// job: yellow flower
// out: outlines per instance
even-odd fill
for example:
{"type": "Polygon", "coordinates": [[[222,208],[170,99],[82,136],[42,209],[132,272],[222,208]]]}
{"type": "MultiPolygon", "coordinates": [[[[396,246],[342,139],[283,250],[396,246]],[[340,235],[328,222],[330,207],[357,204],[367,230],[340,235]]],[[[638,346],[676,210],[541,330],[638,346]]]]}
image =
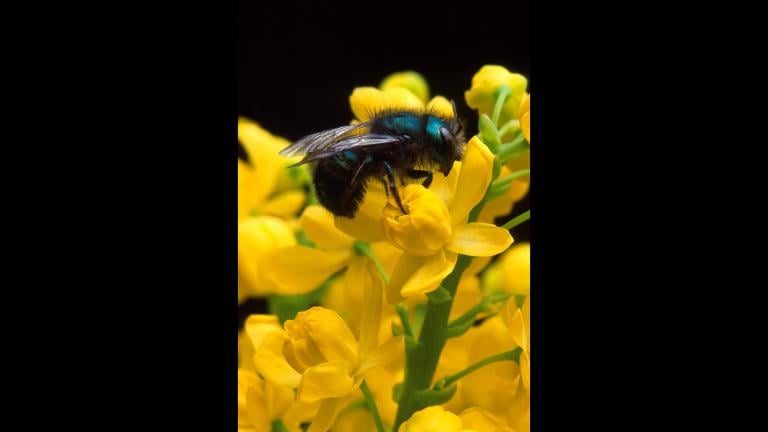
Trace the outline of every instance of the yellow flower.
{"type": "Polygon", "coordinates": [[[311,404],[295,401],[293,387],[263,379],[257,372],[253,359],[254,353],[262,349],[263,343],[270,334],[274,333],[279,334],[282,330],[275,315],[250,315],[246,321],[242,337],[239,341],[240,366],[238,370],[238,427],[239,431],[270,432],[272,420],[281,420],[288,430],[292,432],[299,432],[301,423],[312,418],[317,411],[319,404],[311,404]]]}
{"type": "Polygon", "coordinates": [[[246,219],[238,224],[238,300],[241,301],[250,296],[265,296],[275,291],[267,279],[270,267],[266,264],[276,251],[295,245],[296,241],[293,231],[287,222],[279,218],[271,216],[260,216],[246,219]]]}
{"type": "Polygon", "coordinates": [[[254,358],[258,371],[269,381],[298,386],[297,400],[309,403],[320,402],[320,406],[309,432],[326,431],[333,424],[339,411],[343,406],[343,399],[359,387],[366,373],[378,366],[394,361],[403,355],[403,344],[402,337],[391,338],[382,344],[378,343],[382,301],[382,283],[373,268],[373,263],[369,263],[366,283],[360,288],[364,290],[363,315],[359,339],[356,339],[342,318],[334,311],[320,307],[314,307],[299,313],[294,320],[289,320],[284,323],[285,332],[268,334],[254,358]]]}
{"type": "Polygon", "coordinates": [[[462,162],[456,164],[448,177],[436,174],[430,190],[418,184],[410,184],[400,189],[402,202],[409,214],[402,214],[398,206],[379,193],[380,189],[371,188],[361,206],[360,216],[354,219],[336,218],[336,226],[349,234],[362,234],[370,238],[386,238],[395,246],[404,251],[393,271],[387,293],[389,303],[397,303],[408,297],[433,291],[454,267],[459,253],[472,256],[492,256],[504,251],[513,241],[508,231],[490,224],[477,222],[467,223],[469,212],[482,199],[491,180],[493,156],[487,148],[477,137],[473,137],[467,145],[462,162]]]}
{"type": "Polygon", "coordinates": [[[288,388],[275,386],[267,382],[254,372],[243,369],[238,369],[238,431],[270,432],[272,420],[273,421],[281,418],[288,409],[293,401],[293,391],[288,388]]]}
{"type": "MultiPolygon", "coordinates": [[[[273,135],[259,126],[256,122],[240,117],[238,121],[238,139],[245,149],[249,159],[247,163],[238,158],[238,221],[242,221],[255,214],[288,217],[297,213],[306,200],[306,193],[298,188],[303,183],[290,179],[291,173],[286,167],[296,162],[299,158],[284,158],[277,153],[291,143],[287,140],[273,135]],[[295,189],[280,190],[280,187],[285,188],[291,183],[295,189]]],[[[293,170],[294,176],[297,171],[293,170]]]]}
{"type": "Polygon", "coordinates": [[[530,144],[530,96],[528,93],[521,103],[519,108],[520,122],[521,128],[526,139],[530,144]]]}
{"type": "Polygon", "coordinates": [[[518,432],[507,426],[505,421],[478,407],[473,407],[462,411],[459,415],[464,427],[479,432],[518,432]]]}
{"type": "Polygon", "coordinates": [[[465,92],[465,98],[468,105],[473,108],[478,110],[480,114],[491,116],[497,99],[499,87],[506,85],[511,91],[502,108],[499,124],[503,124],[513,119],[518,119],[521,102],[526,95],[527,79],[522,75],[510,72],[503,66],[485,65],[473,76],[470,90],[465,92]]]}
{"type": "Polygon", "coordinates": [[[299,220],[299,226],[311,241],[315,243],[316,248],[299,245],[294,243],[272,253],[265,261],[269,269],[265,277],[273,292],[280,294],[302,294],[317,288],[332,275],[341,270],[348,264],[352,254],[352,246],[354,239],[342,233],[333,226],[332,216],[320,206],[313,205],[307,207],[303,212],[299,220]]]}
{"type": "Polygon", "coordinates": [[[487,294],[498,292],[503,292],[516,295],[528,296],[530,292],[530,243],[525,242],[516,245],[512,247],[501,256],[501,258],[488,269],[483,276],[484,281],[484,289],[487,294]]]}
{"type": "Polygon", "coordinates": [[[414,71],[405,71],[391,74],[383,80],[379,88],[384,91],[398,87],[407,89],[425,103],[429,100],[429,89],[428,84],[422,75],[414,71]]]}
{"type": "MultiPolygon", "coordinates": [[[[463,378],[460,389],[462,401],[469,407],[476,406],[484,409],[497,416],[505,416],[509,406],[517,392],[520,375],[518,364],[509,360],[486,365],[463,378]]],[[[493,355],[516,348],[517,344],[502,320],[498,315],[484,321],[474,332],[471,345],[467,347],[466,367],[493,355]]]]}
{"type": "Polygon", "coordinates": [[[439,406],[431,406],[414,413],[408,420],[400,425],[398,432],[475,432],[464,428],[460,417],[453,413],[445,410],[439,406]]]}

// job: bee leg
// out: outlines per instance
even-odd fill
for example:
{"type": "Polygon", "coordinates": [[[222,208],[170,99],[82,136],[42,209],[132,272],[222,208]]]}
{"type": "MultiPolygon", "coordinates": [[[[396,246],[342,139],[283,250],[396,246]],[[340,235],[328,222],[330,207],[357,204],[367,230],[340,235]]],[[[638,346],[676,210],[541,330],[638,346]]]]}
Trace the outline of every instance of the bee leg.
{"type": "Polygon", "coordinates": [[[411,178],[416,179],[420,179],[425,178],[422,184],[425,188],[429,188],[433,179],[433,174],[431,171],[423,170],[417,170],[413,169],[407,171],[407,175],[411,178]]]}
{"type": "Polygon", "coordinates": [[[389,187],[392,191],[396,201],[403,214],[409,214],[404,208],[401,201],[396,184],[395,178],[391,167],[388,162],[384,162],[384,166],[389,183],[389,187]]]}

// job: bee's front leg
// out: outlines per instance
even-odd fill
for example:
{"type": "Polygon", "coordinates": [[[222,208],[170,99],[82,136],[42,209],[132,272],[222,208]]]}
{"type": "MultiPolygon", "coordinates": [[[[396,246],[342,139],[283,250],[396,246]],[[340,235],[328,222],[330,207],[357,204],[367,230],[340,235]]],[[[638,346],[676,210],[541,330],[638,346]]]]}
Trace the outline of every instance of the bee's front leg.
{"type": "Polygon", "coordinates": [[[414,179],[419,179],[426,178],[422,183],[423,186],[428,189],[431,184],[433,179],[433,175],[432,171],[411,169],[406,172],[408,176],[414,179]]]}
{"type": "Polygon", "coordinates": [[[386,161],[383,164],[385,168],[385,172],[389,183],[389,188],[391,189],[397,203],[403,214],[409,214],[404,208],[401,201],[396,184],[394,174],[390,165],[386,161]]]}

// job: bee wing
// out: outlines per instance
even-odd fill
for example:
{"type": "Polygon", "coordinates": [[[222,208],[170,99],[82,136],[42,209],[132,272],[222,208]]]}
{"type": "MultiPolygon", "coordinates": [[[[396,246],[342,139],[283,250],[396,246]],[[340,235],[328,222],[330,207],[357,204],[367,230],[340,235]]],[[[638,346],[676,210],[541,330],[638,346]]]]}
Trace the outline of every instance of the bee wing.
{"type": "Polygon", "coordinates": [[[364,134],[362,135],[357,135],[344,138],[329,145],[328,147],[316,152],[309,154],[301,161],[296,165],[307,163],[319,159],[331,156],[342,151],[362,147],[398,143],[404,141],[403,137],[395,135],[373,134],[364,134]]]}
{"type": "Polygon", "coordinates": [[[289,157],[301,154],[307,154],[309,157],[318,152],[322,152],[326,150],[331,146],[343,139],[349,134],[358,132],[368,127],[371,122],[365,122],[341,127],[320,132],[304,137],[282,150],[279,154],[283,156],[289,157]]]}

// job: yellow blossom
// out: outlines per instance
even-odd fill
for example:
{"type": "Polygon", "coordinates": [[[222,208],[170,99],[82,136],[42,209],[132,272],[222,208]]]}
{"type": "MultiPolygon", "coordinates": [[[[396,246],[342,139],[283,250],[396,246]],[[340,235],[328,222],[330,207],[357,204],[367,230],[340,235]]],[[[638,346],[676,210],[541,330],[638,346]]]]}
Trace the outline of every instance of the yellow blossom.
{"type": "Polygon", "coordinates": [[[286,158],[279,155],[279,151],[290,144],[286,139],[273,135],[256,123],[241,116],[238,120],[238,139],[245,149],[248,156],[249,163],[238,159],[238,221],[242,221],[253,215],[271,215],[286,218],[297,213],[306,200],[306,193],[300,188],[301,182],[290,182],[288,178],[291,174],[285,168],[296,162],[298,158],[286,158]],[[287,189],[285,185],[290,183],[294,185],[294,189],[287,189]]]}
{"type": "MultiPolygon", "coordinates": [[[[518,364],[511,361],[504,361],[487,365],[462,378],[461,393],[462,400],[468,407],[475,406],[482,408],[497,416],[504,416],[517,391],[520,374],[518,364]]],[[[466,367],[493,355],[516,348],[517,344],[502,320],[498,315],[484,321],[479,328],[475,329],[471,344],[467,349],[466,367]]]]}
{"type": "Polygon", "coordinates": [[[521,103],[519,108],[520,122],[521,127],[526,140],[530,144],[530,95],[527,94],[521,103]]]}
{"type": "Polygon", "coordinates": [[[294,400],[294,391],[292,386],[285,386],[279,383],[263,379],[257,372],[252,357],[254,353],[262,349],[263,341],[272,333],[276,333],[282,330],[275,315],[250,315],[246,321],[242,337],[239,341],[239,354],[241,358],[240,366],[238,370],[238,429],[242,432],[270,432],[272,421],[281,420],[289,432],[299,432],[301,423],[311,419],[317,411],[319,404],[304,403],[294,400]]]}
{"type": "Polygon", "coordinates": [[[485,65],[473,76],[470,90],[465,92],[465,100],[470,107],[478,110],[480,114],[492,115],[498,92],[502,85],[506,85],[510,90],[510,94],[503,105],[498,124],[503,124],[513,119],[518,119],[521,102],[526,95],[528,81],[523,75],[509,72],[505,67],[494,65],[485,65]]]}
{"type": "Polygon", "coordinates": [[[525,296],[529,295],[530,291],[530,243],[524,242],[512,247],[503,254],[500,259],[493,264],[483,275],[483,283],[486,294],[491,294],[497,292],[505,292],[511,294],[525,296]]]}
{"type": "Polygon", "coordinates": [[[400,425],[398,432],[475,432],[463,427],[461,418],[452,412],[446,411],[441,406],[431,406],[414,413],[408,420],[400,425]]]}
{"type": "Polygon", "coordinates": [[[391,74],[383,80],[379,88],[384,91],[389,89],[398,87],[407,89],[425,103],[429,100],[429,89],[428,84],[422,75],[414,71],[406,71],[391,74]]]}
{"type": "Polygon", "coordinates": [[[404,250],[392,274],[387,296],[389,303],[397,303],[408,297],[429,292],[437,288],[440,283],[453,269],[459,253],[472,256],[492,256],[502,252],[513,242],[508,231],[490,224],[477,222],[467,223],[469,212],[482,199],[491,180],[493,156],[487,148],[477,137],[473,137],[467,145],[462,162],[456,164],[448,177],[437,174],[429,190],[418,184],[409,184],[400,190],[402,202],[409,214],[403,214],[395,203],[389,201],[375,189],[370,190],[361,206],[364,216],[353,219],[337,218],[336,226],[348,233],[365,233],[374,238],[386,238],[395,246],[404,250]]]}
{"type": "Polygon", "coordinates": [[[238,296],[239,302],[249,296],[264,296],[274,291],[267,277],[269,272],[266,263],[277,251],[295,245],[296,241],[292,228],[287,222],[279,218],[271,216],[260,216],[246,219],[238,224],[238,296]]]}
{"type": "Polygon", "coordinates": [[[378,366],[394,361],[403,355],[403,344],[402,337],[391,338],[382,344],[378,343],[381,310],[382,284],[371,262],[368,267],[368,279],[362,288],[366,296],[363,303],[364,310],[359,339],[356,339],[343,319],[334,311],[320,307],[313,307],[298,314],[295,319],[284,323],[285,332],[268,334],[254,360],[258,370],[267,380],[298,385],[297,400],[308,403],[321,402],[317,414],[310,427],[309,432],[327,431],[334,422],[339,411],[343,406],[343,399],[359,387],[366,373],[378,366]]]}
{"type": "Polygon", "coordinates": [[[505,419],[500,418],[478,407],[473,407],[462,411],[459,415],[464,427],[479,432],[518,432],[507,426],[505,419]]]}

